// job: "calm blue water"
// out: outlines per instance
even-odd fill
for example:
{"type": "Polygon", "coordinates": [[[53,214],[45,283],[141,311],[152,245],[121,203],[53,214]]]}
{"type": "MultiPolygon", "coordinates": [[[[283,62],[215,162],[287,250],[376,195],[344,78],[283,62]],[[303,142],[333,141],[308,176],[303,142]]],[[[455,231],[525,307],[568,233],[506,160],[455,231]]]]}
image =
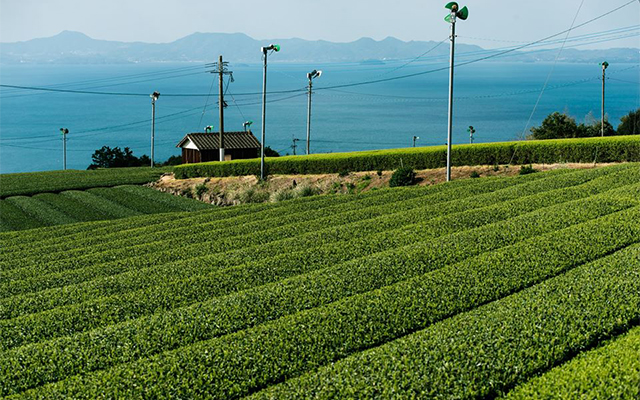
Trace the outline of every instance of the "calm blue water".
{"type": "MultiPolygon", "coordinates": [[[[443,67],[447,64],[415,63],[393,72],[401,63],[380,65],[340,64],[320,65],[298,65],[270,63],[268,89],[274,91],[305,88],[306,73],[314,68],[323,69],[324,75],[315,82],[317,90],[313,96],[312,152],[333,152],[411,146],[413,135],[419,136],[418,146],[445,144],[446,135],[448,71],[444,71],[383,83],[332,90],[321,90],[327,86],[402,75],[443,67]]],[[[131,147],[136,155],[149,154],[151,104],[148,96],[104,96],[58,93],[39,93],[2,88],[0,92],[0,173],[62,169],[62,145],[59,128],[64,127],[70,129],[67,158],[68,168],[84,169],[90,164],[93,151],[103,146],[131,147]]],[[[170,97],[165,94],[209,93],[214,77],[197,64],[153,65],[5,65],[0,68],[0,81],[4,84],[38,86],[65,84],[59,88],[119,92],[150,93],[156,90],[163,94],[158,101],[156,119],[156,161],[181,153],[174,146],[187,132],[200,131],[208,124],[218,128],[217,81],[213,84],[211,97],[203,116],[206,97],[170,97]]],[[[480,63],[457,68],[456,77],[454,127],[454,143],[469,142],[467,127],[472,124],[476,129],[476,142],[508,141],[521,137],[543,85],[553,66],[548,64],[498,63],[480,63]]],[[[557,64],[531,123],[536,126],[552,111],[566,111],[580,122],[591,113],[600,119],[600,66],[583,64],[557,64]]],[[[299,154],[305,150],[307,100],[306,95],[290,98],[293,94],[270,94],[267,112],[267,145],[282,153],[291,153],[292,137],[299,138],[299,154]]],[[[243,120],[254,120],[253,130],[259,138],[260,127],[261,95],[242,95],[262,90],[261,65],[231,65],[235,79],[228,89],[225,130],[241,130],[243,120]]],[[[623,115],[640,106],[639,70],[637,65],[618,65],[610,66],[607,86],[607,112],[615,127],[623,115]]]]}

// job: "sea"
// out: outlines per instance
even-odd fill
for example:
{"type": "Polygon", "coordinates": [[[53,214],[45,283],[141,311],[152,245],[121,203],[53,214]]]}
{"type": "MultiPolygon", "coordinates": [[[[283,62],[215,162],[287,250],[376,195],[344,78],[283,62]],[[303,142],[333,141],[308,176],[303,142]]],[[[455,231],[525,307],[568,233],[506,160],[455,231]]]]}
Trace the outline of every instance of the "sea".
{"type": "MultiPolygon", "coordinates": [[[[189,132],[203,132],[206,125],[219,129],[218,92],[218,75],[210,73],[211,67],[201,63],[138,63],[111,65],[72,65],[38,64],[0,65],[0,84],[47,88],[68,92],[51,92],[0,87],[0,173],[60,170],[63,165],[63,144],[60,128],[67,128],[67,169],[87,169],[93,152],[103,146],[130,148],[137,157],[151,152],[151,92],[161,92],[156,104],[155,161],[160,162],[181,152],[175,145],[189,132]]],[[[359,63],[303,64],[278,63],[276,54],[269,59],[267,79],[266,145],[283,154],[305,154],[307,127],[307,73],[315,69],[323,72],[313,83],[310,147],[311,154],[410,147],[416,147],[446,144],[449,75],[446,62],[374,61],[359,63]]],[[[469,126],[475,127],[474,143],[521,140],[550,113],[557,111],[569,114],[579,122],[599,121],[601,106],[601,68],[598,64],[556,63],[479,62],[455,68],[454,88],[453,143],[470,143],[469,126]]],[[[251,130],[260,140],[261,124],[263,67],[259,60],[256,64],[229,63],[228,68],[233,74],[224,77],[226,131],[241,131],[245,121],[252,121],[251,130]]],[[[607,69],[606,92],[606,112],[615,128],[623,115],[640,107],[640,70],[637,64],[614,64],[607,69]]]]}

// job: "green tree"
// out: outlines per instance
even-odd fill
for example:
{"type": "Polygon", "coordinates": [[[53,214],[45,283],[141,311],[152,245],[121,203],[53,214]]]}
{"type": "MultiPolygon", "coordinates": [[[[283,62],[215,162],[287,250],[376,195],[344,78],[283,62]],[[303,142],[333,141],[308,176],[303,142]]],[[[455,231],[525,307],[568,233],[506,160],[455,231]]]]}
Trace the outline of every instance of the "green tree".
{"type": "Polygon", "coordinates": [[[176,156],[170,156],[166,162],[161,165],[166,166],[171,166],[180,165],[183,163],[182,158],[182,156],[178,156],[180,155],[176,156]]]}
{"type": "Polygon", "coordinates": [[[127,146],[123,150],[118,147],[112,148],[104,146],[100,149],[96,150],[92,156],[92,163],[87,169],[110,168],[133,167],[150,165],[150,160],[148,156],[144,155],[138,159],[127,146]]]}
{"type": "MultiPolygon", "coordinates": [[[[577,137],[597,137],[602,136],[602,130],[601,121],[597,120],[590,124],[580,124],[578,128],[580,131],[580,135],[577,137]]],[[[613,136],[617,134],[611,123],[605,118],[604,127],[604,136],[613,136]]]]}
{"type": "Polygon", "coordinates": [[[277,151],[273,150],[270,146],[266,146],[264,150],[265,157],[279,157],[280,155],[277,151]]]}
{"type": "Polygon", "coordinates": [[[530,129],[531,133],[527,138],[536,140],[545,139],[570,138],[580,137],[581,132],[574,118],[571,117],[564,113],[554,112],[545,118],[540,127],[533,127],[530,129]]]}
{"type": "Polygon", "coordinates": [[[630,111],[628,115],[623,116],[617,130],[617,135],[635,135],[640,134],[640,108],[635,111],[630,111]]]}

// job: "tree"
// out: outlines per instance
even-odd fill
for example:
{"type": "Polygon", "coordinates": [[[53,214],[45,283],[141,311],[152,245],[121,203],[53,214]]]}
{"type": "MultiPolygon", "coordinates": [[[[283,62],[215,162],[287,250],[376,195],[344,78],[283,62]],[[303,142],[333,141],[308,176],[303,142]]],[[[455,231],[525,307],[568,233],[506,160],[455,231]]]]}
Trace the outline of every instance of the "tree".
{"type": "Polygon", "coordinates": [[[87,169],[110,168],[133,167],[146,165],[150,165],[150,160],[148,156],[144,155],[142,157],[138,158],[134,156],[132,151],[127,146],[123,150],[118,147],[112,148],[104,146],[100,149],[95,151],[92,158],[93,163],[87,169]]]}
{"type": "MultiPolygon", "coordinates": [[[[531,128],[531,135],[528,136],[529,139],[553,139],[570,138],[593,137],[598,137],[602,135],[601,129],[602,129],[601,121],[597,120],[590,114],[586,117],[587,122],[578,124],[576,123],[575,119],[569,116],[565,113],[554,112],[545,118],[541,126],[531,128]]],[[[604,128],[604,136],[611,136],[616,135],[616,131],[605,117],[604,128]]]]}
{"type": "Polygon", "coordinates": [[[554,112],[545,118],[540,127],[531,127],[531,135],[528,136],[529,139],[546,139],[569,138],[580,137],[580,131],[576,122],[573,118],[564,113],[554,112]]]}
{"type": "Polygon", "coordinates": [[[617,135],[635,135],[640,134],[640,108],[635,111],[631,111],[628,115],[623,116],[617,130],[617,135]]]}
{"type": "Polygon", "coordinates": [[[270,146],[266,146],[264,150],[265,157],[279,157],[280,155],[277,151],[273,150],[270,146]]]}
{"type": "MultiPolygon", "coordinates": [[[[582,132],[579,137],[597,137],[602,136],[602,126],[601,121],[597,120],[590,124],[580,124],[578,129],[582,132]]],[[[609,121],[605,117],[604,128],[604,136],[613,136],[617,134],[615,130],[609,121]]]]}
{"type": "Polygon", "coordinates": [[[180,155],[176,156],[170,156],[166,162],[161,165],[164,166],[171,166],[180,165],[183,163],[182,158],[182,156],[178,156],[180,155]]]}

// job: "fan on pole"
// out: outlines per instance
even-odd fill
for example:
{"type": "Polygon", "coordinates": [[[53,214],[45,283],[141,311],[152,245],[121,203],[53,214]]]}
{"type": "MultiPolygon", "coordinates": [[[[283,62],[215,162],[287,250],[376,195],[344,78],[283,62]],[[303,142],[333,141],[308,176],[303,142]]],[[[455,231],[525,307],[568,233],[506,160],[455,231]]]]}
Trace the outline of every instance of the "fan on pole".
{"type": "Polygon", "coordinates": [[[455,37],[456,39],[455,26],[457,19],[466,20],[469,14],[468,8],[466,6],[459,10],[459,5],[455,2],[450,2],[444,7],[450,10],[450,14],[445,17],[445,21],[451,24],[451,33],[450,40],[451,44],[450,49],[450,73],[449,96],[448,119],[448,129],[447,152],[447,165],[446,180],[451,181],[451,157],[452,135],[453,105],[453,92],[454,70],[455,37]]]}

